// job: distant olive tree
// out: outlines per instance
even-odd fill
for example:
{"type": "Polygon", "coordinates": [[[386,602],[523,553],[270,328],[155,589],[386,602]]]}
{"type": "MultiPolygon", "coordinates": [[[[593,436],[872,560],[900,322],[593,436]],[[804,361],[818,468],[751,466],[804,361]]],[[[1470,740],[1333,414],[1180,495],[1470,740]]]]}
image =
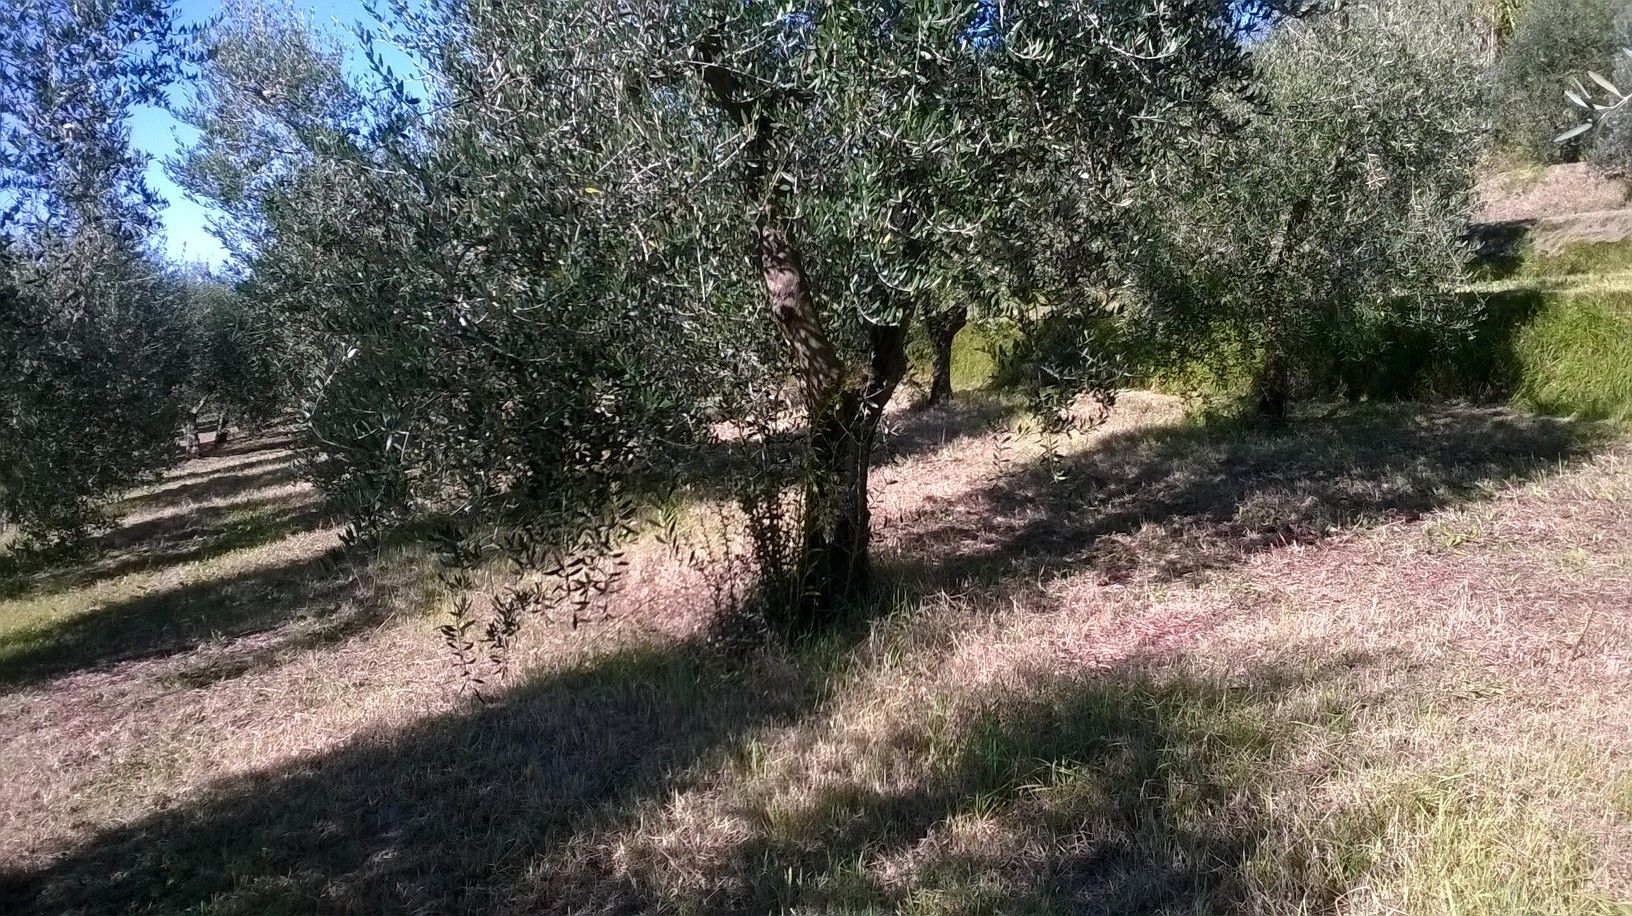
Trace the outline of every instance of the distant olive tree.
{"type": "Polygon", "coordinates": [[[146,242],[156,223],[154,196],[143,180],[144,158],[132,149],[125,119],[134,105],[160,103],[181,59],[180,39],[164,0],[18,0],[0,8],[0,261],[0,368],[0,516],[35,538],[70,537],[102,521],[100,507],[110,495],[149,476],[170,460],[179,423],[177,333],[170,319],[174,298],[146,242]]]}
{"type": "Polygon", "coordinates": [[[222,449],[234,424],[255,426],[275,419],[292,404],[295,371],[284,348],[285,327],[280,316],[265,308],[263,303],[226,278],[196,272],[172,278],[176,301],[174,320],[179,327],[184,378],[180,393],[185,412],[183,429],[188,457],[197,457],[222,449]],[[200,423],[203,416],[214,416],[216,434],[206,449],[200,438],[200,423]]]}
{"type": "Polygon", "coordinates": [[[1588,146],[1577,139],[1560,145],[1554,140],[1577,120],[1559,87],[1569,79],[1590,70],[1604,71],[1613,66],[1618,47],[1615,38],[1615,20],[1623,5],[1617,0],[1528,0],[1498,60],[1494,72],[1491,113],[1498,143],[1504,148],[1543,162],[1579,159],[1588,146]]]}
{"type": "Polygon", "coordinates": [[[1471,320],[1452,294],[1467,256],[1462,238],[1469,216],[1469,193],[1483,129],[1474,105],[1479,77],[1475,46],[1455,5],[1440,8],[1378,2],[1288,25],[1268,37],[1259,49],[1256,93],[1240,110],[1240,127],[1203,151],[1170,192],[1147,199],[1143,215],[1153,237],[1138,270],[1142,304],[1128,320],[1154,329],[1158,366],[1202,365],[1225,377],[1249,377],[1257,413],[1272,421],[1281,420],[1298,386],[1329,377],[1335,362],[1353,357],[1388,328],[1413,327],[1448,332],[1471,320]]]}

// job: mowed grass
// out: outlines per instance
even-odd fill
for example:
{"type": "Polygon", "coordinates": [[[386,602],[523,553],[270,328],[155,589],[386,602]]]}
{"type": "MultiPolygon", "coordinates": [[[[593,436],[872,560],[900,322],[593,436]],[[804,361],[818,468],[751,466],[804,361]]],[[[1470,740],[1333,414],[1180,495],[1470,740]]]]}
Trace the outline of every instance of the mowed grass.
{"type": "Polygon", "coordinates": [[[536,622],[507,676],[486,670],[488,703],[468,697],[436,634],[434,569],[411,545],[374,555],[343,554],[305,487],[243,466],[250,452],[192,466],[132,502],[133,514],[82,564],[32,569],[1,598],[9,649],[0,659],[0,911],[11,913],[921,913],[1608,914],[1632,911],[1632,446],[1619,427],[1492,408],[1379,406],[1306,415],[1281,435],[1189,420],[1173,400],[1130,392],[1105,430],[1046,441],[1010,429],[981,406],[895,416],[876,477],[881,591],[830,633],[741,653],[708,642],[721,570],[636,542],[624,585],[588,623],[536,622]]]}

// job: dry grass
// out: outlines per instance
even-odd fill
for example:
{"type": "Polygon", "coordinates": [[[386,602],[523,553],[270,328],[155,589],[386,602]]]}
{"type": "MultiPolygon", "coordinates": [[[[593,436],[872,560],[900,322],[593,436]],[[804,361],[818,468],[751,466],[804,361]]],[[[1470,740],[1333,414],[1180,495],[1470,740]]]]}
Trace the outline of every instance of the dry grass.
{"type": "Polygon", "coordinates": [[[824,637],[731,660],[698,642],[708,623],[711,576],[636,544],[631,579],[600,622],[536,629],[523,663],[488,706],[462,698],[436,641],[426,559],[408,548],[366,559],[338,554],[305,489],[277,478],[278,452],[242,453],[191,465],[147,495],[91,564],[31,571],[0,603],[0,768],[9,790],[0,805],[0,911],[219,913],[543,912],[1596,914],[1629,911],[1632,867],[1632,444],[1601,427],[1473,408],[1376,408],[1306,419],[1284,436],[1184,422],[1165,399],[1130,395],[1108,429],[1051,443],[1013,432],[994,408],[905,416],[876,479],[881,561],[891,576],[871,615],[824,637]]]}

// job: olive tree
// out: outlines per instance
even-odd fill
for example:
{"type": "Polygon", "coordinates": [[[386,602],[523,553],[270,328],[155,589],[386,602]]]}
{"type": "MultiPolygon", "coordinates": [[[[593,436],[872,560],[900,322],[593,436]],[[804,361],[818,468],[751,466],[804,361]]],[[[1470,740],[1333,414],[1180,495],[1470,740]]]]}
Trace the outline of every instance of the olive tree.
{"type": "Polygon", "coordinates": [[[133,104],[158,104],[180,61],[179,37],[164,0],[19,0],[0,11],[0,234],[4,247],[0,335],[0,515],[36,538],[75,534],[100,521],[99,507],[110,494],[144,479],[169,460],[179,417],[174,391],[179,375],[171,292],[146,244],[155,223],[155,199],[141,177],[145,161],[131,146],[125,119],[133,104]]]}
{"type": "Polygon", "coordinates": [[[1249,375],[1257,413],[1272,422],[1282,419],[1299,382],[1318,381],[1337,361],[1354,356],[1386,328],[1408,326],[1447,332],[1472,319],[1451,294],[1467,258],[1462,238],[1469,216],[1469,194],[1482,131],[1473,99],[1480,78],[1475,47],[1458,4],[1415,6],[1383,1],[1287,25],[1268,37],[1257,52],[1260,76],[1238,128],[1206,148],[1168,192],[1148,199],[1144,218],[1154,239],[1144,250],[1139,284],[1143,300],[1130,319],[1157,328],[1159,363],[1203,365],[1223,375],[1249,375]]]}
{"type": "Polygon", "coordinates": [[[176,300],[175,319],[180,335],[180,359],[185,371],[180,394],[186,412],[183,427],[187,457],[201,457],[218,451],[225,445],[234,422],[252,425],[274,420],[291,403],[294,372],[282,343],[284,328],[278,316],[227,278],[196,271],[172,278],[176,300]],[[215,436],[206,448],[200,440],[200,420],[207,412],[215,414],[215,436]]]}
{"type": "MultiPolygon", "coordinates": [[[[673,479],[721,427],[800,429],[796,445],[757,453],[795,466],[793,544],[765,544],[792,583],[785,612],[813,621],[866,588],[869,577],[868,469],[881,418],[906,369],[906,334],[917,304],[947,286],[955,263],[1022,325],[1090,319],[1102,309],[1096,287],[1112,260],[1108,231],[1154,155],[1245,72],[1236,5],[1208,0],[979,4],[933,0],[779,7],[743,0],[540,2],[403,4],[399,40],[424,67],[413,92],[377,58],[375,89],[332,98],[367,98],[366,112],[305,119],[288,100],[331,95],[256,89],[252,62],[341,87],[340,68],[304,42],[271,43],[210,75],[238,115],[260,118],[291,152],[255,167],[284,185],[257,193],[254,286],[310,330],[306,407],[313,467],[326,490],[364,515],[433,513],[554,571],[574,590],[593,577],[583,556],[608,546],[645,489],[673,479]]],[[[1115,384],[1094,353],[1062,353],[1032,376],[1041,400],[1058,405],[1078,391],[1115,384]]],[[[210,141],[241,152],[256,145],[203,118],[210,141]]],[[[501,644],[515,621],[503,613],[486,634],[501,644]]]]}
{"type": "MultiPolygon", "coordinates": [[[[630,140],[610,118],[572,125],[579,111],[616,106],[623,99],[616,87],[599,80],[545,82],[552,73],[513,68],[479,51],[461,11],[425,6],[408,37],[426,61],[426,100],[416,98],[382,66],[365,86],[346,78],[339,50],[286,10],[244,7],[219,22],[208,37],[213,51],[190,113],[204,142],[176,166],[190,188],[221,203],[250,276],[243,294],[284,319],[304,424],[304,464],[337,507],[367,533],[406,519],[431,517],[455,560],[499,549],[527,567],[558,573],[552,581],[581,598],[602,573],[584,558],[605,551],[644,490],[695,436],[704,386],[696,378],[741,367],[753,343],[736,329],[720,328],[721,313],[676,296],[670,265],[692,260],[661,218],[682,226],[686,211],[636,223],[617,207],[602,170],[630,140]]],[[[546,596],[516,591],[505,600],[536,607],[546,596]]]]}
{"type": "Polygon", "coordinates": [[[1512,35],[1504,48],[1494,71],[1492,113],[1499,142],[1505,147],[1541,162],[1578,159],[1587,147],[1582,142],[1556,143],[1555,138],[1574,123],[1574,115],[1560,88],[1568,80],[1587,70],[1605,70],[1612,66],[1617,48],[1614,31],[1615,19],[1624,4],[1614,0],[1529,0],[1517,18],[1512,35]]]}
{"type": "MultiPolygon", "coordinates": [[[[960,248],[1014,294],[1011,301],[1070,317],[1098,309],[1092,289],[1105,263],[1101,233],[1124,183],[1135,180],[1146,155],[1233,75],[1241,52],[1225,5],[1205,2],[970,5],[927,1],[877,4],[816,4],[795,11],[729,2],[696,4],[672,20],[653,9],[644,25],[665,37],[642,58],[666,62],[663,85],[710,134],[690,131],[669,141],[691,146],[699,161],[727,166],[736,180],[699,190],[736,206],[730,222],[709,226],[701,236],[750,255],[747,266],[763,288],[764,313],[779,334],[803,404],[806,433],[800,580],[811,607],[829,607],[865,587],[869,577],[867,474],[878,423],[906,368],[905,341],[914,306],[947,279],[936,259],[960,248]]],[[[1082,387],[1109,387],[1111,379],[1083,372],[1070,379],[1082,387]]],[[[721,263],[721,276],[741,283],[742,267],[721,263]]]]}
{"type": "Polygon", "coordinates": [[[1632,8],[1625,8],[1617,16],[1613,38],[1617,47],[1612,66],[1577,74],[1564,91],[1580,123],[1572,126],[1557,138],[1556,142],[1570,142],[1597,127],[1597,133],[1592,138],[1592,160],[1607,171],[1623,177],[1632,174],[1632,117],[1628,116],[1632,87],[1632,8]]]}

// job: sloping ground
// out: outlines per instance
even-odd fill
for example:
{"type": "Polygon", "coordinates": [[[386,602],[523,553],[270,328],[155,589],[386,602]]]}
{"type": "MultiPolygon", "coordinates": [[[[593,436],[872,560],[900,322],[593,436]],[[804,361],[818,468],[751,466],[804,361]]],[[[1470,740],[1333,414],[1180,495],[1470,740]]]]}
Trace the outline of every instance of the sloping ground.
{"type": "Polygon", "coordinates": [[[1477,189],[1477,221],[1485,223],[1504,223],[1562,218],[1578,214],[1622,210],[1628,204],[1628,192],[1624,184],[1605,176],[1589,164],[1577,163],[1552,166],[1516,169],[1492,174],[1483,179],[1477,189]]]}
{"type": "Polygon", "coordinates": [[[343,555],[273,443],[192,465],[146,495],[90,566],[35,571],[0,598],[0,869],[0,912],[385,913],[879,912],[1589,914],[1632,913],[1632,441],[1607,427],[1483,408],[1376,408],[1305,419],[1281,437],[1182,423],[1171,401],[1130,393],[1109,426],[1089,436],[1047,441],[1014,430],[995,407],[902,417],[877,478],[881,562],[894,585],[864,617],[822,639],[733,659],[702,641],[725,574],[719,563],[683,563],[652,543],[631,547],[631,578],[598,620],[574,629],[541,621],[507,679],[489,682],[492,704],[469,700],[434,631],[439,601],[423,557],[407,546],[370,559],[343,555]]]}
{"type": "Polygon", "coordinates": [[[1446,348],[1403,347],[1380,376],[1403,373],[1407,383],[1400,388],[1420,395],[1425,390],[1484,398],[1501,397],[1522,408],[1563,415],[1625,419],[1632,416],[1632,208],[1626,208],[1626,187],[1583,164],[1512,171],[1487,177],[1479,189],[1481,222],[1471,228],[1478,250],[1471,281],[1459,293],[1480,318],[1470,335],[1446,348]],[[1418,374],[1432,378],[1425,384],[1414,384],[1418,374]]]}
{"type": "Polygon", "coordinates": [[[1626,184],[1602,174],[1586,163],[1517,169],[1487,176],[1476,189],[1476,236],[1480,238],[1486,255],[1518,257],[1524,249],[1542,256],[1555,256],[1574,247],[1613,244],[1632,240],[1632,216],[1626,184]]]}

